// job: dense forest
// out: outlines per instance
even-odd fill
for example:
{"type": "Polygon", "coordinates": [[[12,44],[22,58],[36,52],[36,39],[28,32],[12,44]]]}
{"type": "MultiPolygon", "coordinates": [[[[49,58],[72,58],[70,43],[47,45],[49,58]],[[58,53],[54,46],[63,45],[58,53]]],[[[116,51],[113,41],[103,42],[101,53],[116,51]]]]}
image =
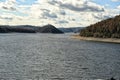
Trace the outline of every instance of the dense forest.
{"type": "Polygon", "coordinates": [[[88,37],[92,37],[107,38],[120,38],[120,15],[116,16],[114,18],[110,18],[97,23],[89,26],[84,29],[80,31],[80,36],[88,37]]]}

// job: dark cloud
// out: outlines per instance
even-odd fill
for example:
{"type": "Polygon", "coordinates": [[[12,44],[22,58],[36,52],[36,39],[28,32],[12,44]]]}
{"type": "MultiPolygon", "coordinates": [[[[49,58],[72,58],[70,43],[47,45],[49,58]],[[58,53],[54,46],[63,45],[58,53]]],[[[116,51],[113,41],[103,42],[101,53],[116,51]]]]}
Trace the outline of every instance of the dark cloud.
{"type": "Polygon", "coordinates": [[[60,13],[62,15],[66,15],[65,11],[63,10],[61,10],[60,13]]]}
{"type": "MultiPolygon", "coordinates": [[[[61,8],[65,8],[75,11],[86,11],[99,12],[103,12],[104,10],[104,8],[103,8],[98,5],[94,6],[95,5],[89,5],[89,1],[88,3],[87,1],[80,5],[78,5],[76,6],[71,3],[64,3],[54,0],[47,2],[52,5],[58,4],[61,8]],[[81,6],[81,7],[80,8],[80,6],[81,6]],[[98,6],[99,6],[99,7],[98,8],[98,6]]],[[[79,1],[78,2],[79,4],[79,1]]]]}
{"type": "Polygon", "coordinates": [[[90,6],[86,4],[83,5],[83,7],[80,7],[69,4],[60,4],[60,8],[61,7],[67,8],[74,11],[90,11],[99,12],[103,12],[105,10],[103,8],[99,8],[92,6],[90,6]]]}
{"type": "Polygon", "coordinates": [[[7,20],[12,20],[14,18],[7,17],[3,18],[7,20]]]}
{"type": "Polygon", "coordinates": [[[8,10],[15,11],[17,9],[13,7],[2,6],[3,9],[8,10]]]}
{"type": "Polygon", "coordinates": [[[57,2],[58,4],[58,1],[52,0],[47,2],[50,3],[48,4],[55,5],[57,2]]]}
{"type": "Polygon", "coordinates": [[[50,12],[50,10],[46,9],[39,9],[45,12],[50,12]]]}
{"type": "Polygon", "coordinates": [[[1,19],[8,20],[10,21],[14,19],[11,17],[4,16],[0,16],[1,19]]]}
{"type": "Polygon", "coordinates": [[[54,13],[47,12],[43,12],[42,16],[45,18],[47,17],[52,18],[57,18],[57,15],[54,13]]]}
{"type": "Polygon", "coordinates": [[[4,6],[1,7],[4,9],[8,9],[8,7],[4,6]]]}
{"type": "Polygon", "coordinates": [[[61,20],[56,23],[61,24],[69,23],[69,22],[65,20],[61,20]]]}

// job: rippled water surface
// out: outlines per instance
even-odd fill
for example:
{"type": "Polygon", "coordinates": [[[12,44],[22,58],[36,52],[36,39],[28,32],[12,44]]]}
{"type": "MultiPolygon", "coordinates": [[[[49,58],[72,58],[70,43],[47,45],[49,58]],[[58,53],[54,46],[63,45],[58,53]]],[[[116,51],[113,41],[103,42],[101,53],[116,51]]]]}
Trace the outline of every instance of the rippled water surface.
{"type": "Polygon", "coordinates": [[[70,38],[69,34],[28,34],[13,33],[9,34],[0,34],[0,80],[88,80],[103,79],[107,79],[113,77],[114,77],[119,80],[120,76],[120,44],[106,43],[95,42],[83,41],[72,39],[70,38]]]}

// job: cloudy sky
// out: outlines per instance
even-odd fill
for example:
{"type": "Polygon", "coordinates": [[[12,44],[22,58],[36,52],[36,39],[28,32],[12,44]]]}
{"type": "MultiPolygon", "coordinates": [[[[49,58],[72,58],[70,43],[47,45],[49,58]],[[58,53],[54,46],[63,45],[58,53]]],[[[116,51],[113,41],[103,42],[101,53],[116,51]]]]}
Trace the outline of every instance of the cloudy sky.
{"type": "Polygon", "coordinates": [[[0,0],[0,25],[34,25],[39,26],[47,24],[52,24],[56,26],[57,27],[85,27],[91,24],[93,24],[104,19],[115,16],[116,15],[120,14],[120,0],[0,0]]]}

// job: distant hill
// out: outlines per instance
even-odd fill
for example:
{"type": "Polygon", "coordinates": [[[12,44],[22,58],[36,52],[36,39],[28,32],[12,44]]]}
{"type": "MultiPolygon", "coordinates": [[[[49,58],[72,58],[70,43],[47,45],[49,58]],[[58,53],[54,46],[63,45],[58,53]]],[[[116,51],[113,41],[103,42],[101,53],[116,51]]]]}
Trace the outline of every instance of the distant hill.
{"type": "Polygon", "coordinates": [[[86,28],[82,30],[81,29],[80,36],[88,37],[92,37],[107,38],[120,38],[120,15],[117,16],[113,17],[115,18],[110,18],[99,22],[95,24],[91,25],[86,28]]]}
{"type": "Polygon", "coordinates": [[[16,26],[12,26],[4,25],[0,25],[0,33],[8,33],[13,32],[26,33],[35,33],[36,32],[33,26],[29,26],[28,28],[28,25],[16,26]]]}
{"type": "Polygon", "coordinates": [[[0,25],[0,33],[9,33],[13,32],[24,33],[64,33],[58,29],[54,26],[49,24],[50,25],[46,25],[42,27],[35,26],[27,25],[11,26],[5,25],[0,25]]]}
{"type": "Polygon", "coordinates": [[[83,27],[73,27],[69,28],[57,28],[60,30],[64,32],[65,33],[72,33],[70,32],[75,33],[79,33],[81,29],[85,28],[83,27]]]}
{"type": "Polygon", "coordinates": [[[54,26],[50,24],[46,25],[40,28],[38,32],[45,33],[64,33],[62,31],[58,29],[54,26]]]}

